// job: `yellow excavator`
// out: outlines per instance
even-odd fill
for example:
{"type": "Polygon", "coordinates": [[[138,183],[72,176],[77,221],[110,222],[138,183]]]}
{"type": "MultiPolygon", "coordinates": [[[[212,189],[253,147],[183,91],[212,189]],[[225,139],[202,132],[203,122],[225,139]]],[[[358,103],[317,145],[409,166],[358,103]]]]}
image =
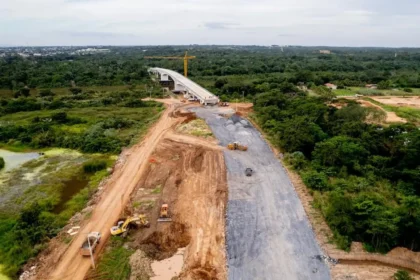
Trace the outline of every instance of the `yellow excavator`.
{"type": "Polygon", "coordinates": [[[149,221],[146,218],[146,216],[141,214],[142,215],[137,215],[129,217],[124,221],[122,220],[118,221],[117,225],[112,227],[110,230],[111,234],[114,236],[118,235],[123,234],[124,238],[128,233],[128,232],[130,224],[134,223],[143,227],[149,227],[150,225],[149,221]]]}
{"type": "Polygon", "coordinates": [[[248,147],[244,145],[242,145],[238,142],[232,142],[234,143],[229,143],[227,146],[228,149],[230,150],[234,150],[247,151],[248,149],[248,147]]]}

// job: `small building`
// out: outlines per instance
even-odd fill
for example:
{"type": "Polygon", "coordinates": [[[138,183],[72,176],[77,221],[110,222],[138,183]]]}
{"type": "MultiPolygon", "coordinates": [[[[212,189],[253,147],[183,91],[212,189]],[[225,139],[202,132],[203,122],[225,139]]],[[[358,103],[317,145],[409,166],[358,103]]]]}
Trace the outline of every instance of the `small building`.
{"type": "Polygon", "coordinates": [[[377,89],[377,84],[366,84],[365,87],[369,89],[377,89]]]}
{"type": "Polygon", "coordinates": [[[331,54],[331,51],[329,50],[319,50],[319,53],[322,54],[331,54]]]}
{"type": "Polygon", "coordinates": [[[334,90],[338,89],[337,88],[337,85],[330,83],[325,83],[327,84],[323,84],[328,88],[334,90]]]}

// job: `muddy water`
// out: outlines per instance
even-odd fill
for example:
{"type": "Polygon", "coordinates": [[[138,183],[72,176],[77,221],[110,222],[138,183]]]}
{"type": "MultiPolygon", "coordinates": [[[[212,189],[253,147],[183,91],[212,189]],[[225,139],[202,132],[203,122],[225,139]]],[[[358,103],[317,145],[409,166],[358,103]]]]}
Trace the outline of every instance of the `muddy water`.
{"type": "Polygon", "coordinates": [[[17,167],[24,163],[34,159],[36,159],[40,156],[39,154],[35,152],[27,153],[18,153],[12,152],[5,150],[0,149],[0,157],[2,157],[5,161],[5,168],[1,171],[8,171],[17,167]]]}
{"type": "Polygon", "coordinates": [[[62,211],[64,210],[65,204],[67,202],[77,193],[88,185],[89,181],[88,179],[80,179],[76,177],[72,177],[69,181],[64,182],[64,186],[61,195],[61,200],[59,204],[55,206],[54,210],[53,208],[53,213],[58,214],[62,211]]]}
{"type": "Polygon", "coordinates": [[[152,280],[170,280],[174,277],[178,276],[180,273],[182,269],[184,262],[184,258],[185,248],[179,248],[176,254],[169,258],[160,261],[156,261],[151,264],[153,272],[156,275],[150,278],[152,280]]]}

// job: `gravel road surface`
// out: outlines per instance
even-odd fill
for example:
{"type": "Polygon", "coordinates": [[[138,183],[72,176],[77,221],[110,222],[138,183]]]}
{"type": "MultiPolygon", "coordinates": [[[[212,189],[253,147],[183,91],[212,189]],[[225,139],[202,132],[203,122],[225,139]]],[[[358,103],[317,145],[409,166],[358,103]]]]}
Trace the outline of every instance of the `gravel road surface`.
{"type": "Polygon", "coordinates": [[[228,270],[228,279],[270,279],[274,280],[281,279],[289,280],[298,279],[331,279],[328,266],[316,256],[323,255],[312,230],[301,203],[283,167],[258,131],[247,121],[234,115],[230,120],[218,114],[225,113],[230,109],[212,107],[214,108],[193,108],[189,109],[196,112],[197,116],[205,119],[222,146],[234,141],[238,141],[249,146],[248,152],[224,150],[224,154],[226,163],[229,192],[228,200],[226,238],[228,270]],[[245,170],[248,166],[255,171],[251,177],[245,176],[245,170]]]}

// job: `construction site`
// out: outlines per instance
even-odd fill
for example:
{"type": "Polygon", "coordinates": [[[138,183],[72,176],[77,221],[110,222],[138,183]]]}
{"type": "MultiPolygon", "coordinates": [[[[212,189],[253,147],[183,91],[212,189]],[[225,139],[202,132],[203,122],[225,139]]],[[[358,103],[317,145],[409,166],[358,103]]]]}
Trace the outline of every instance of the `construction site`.
{"type": "MultiPolygon", "coordinates": [[[[21,279],[108,279],[106,275],[100,275],[92,268],[94,263],[101,262],[101,255],[106,249],[107,240],[120,236],[126,240],[125,246],[135,251],[130,258],[131,279],[153,279],[157,280],[188,279],[381,279],[368,277],[365,271],[380,270],[380,275],[387,277],[402,267],[414,272],[419,272],[415,262],[404,261],[391,264],[373,256],[370,264],[368,255],[344,254],[332,248],[321,232],[325,224],[319,225],[312,210],[307,191],[302,189],[302,182],[287,170],[277,156],[277,152],[270,147],[261,133],[245,116],[252,110],[252,104],[239,104],[235,110],[228,103],[221,106],[206,107],[177,98],[158,100],[166,105],[166,109],[141,142],[122,152],[109,178],[104,182],[84,211],[91,211],[85,220],[76,215],[62,233],[52,240],[46,250],[33,262],[28,264],[21,279]],[[200,119],[199,126],[191,124],[200,119]],[[70,237],[69,243],[61,242],[70,237]]],[[[187,95],[195,96],[203,105],[218,101],[216,97],[186,82],[187,95]]],[[[154,69],[161,77],[165,71],[154,69]]]]}

